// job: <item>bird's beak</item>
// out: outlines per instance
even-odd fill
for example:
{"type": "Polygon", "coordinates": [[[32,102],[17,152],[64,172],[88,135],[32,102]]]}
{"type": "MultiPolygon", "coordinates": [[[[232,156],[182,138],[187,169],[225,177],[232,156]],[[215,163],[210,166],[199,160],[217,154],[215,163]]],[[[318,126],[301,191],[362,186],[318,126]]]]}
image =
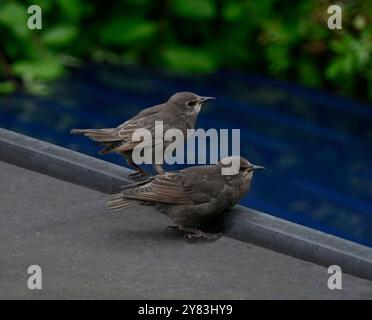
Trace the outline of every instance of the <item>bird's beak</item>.
{"type": "Polygon", "coordinates": [[[211,100],[215,100],[215,97],[200,97],[200,103],[204,103],[211,100]]]}
{"type": "Polygon", "coordinates": [[[252,165],[251,167],[247,168],[248,171],[252,171],[263,170],[266,168],[263,166],[257,165],[252,165]]]}

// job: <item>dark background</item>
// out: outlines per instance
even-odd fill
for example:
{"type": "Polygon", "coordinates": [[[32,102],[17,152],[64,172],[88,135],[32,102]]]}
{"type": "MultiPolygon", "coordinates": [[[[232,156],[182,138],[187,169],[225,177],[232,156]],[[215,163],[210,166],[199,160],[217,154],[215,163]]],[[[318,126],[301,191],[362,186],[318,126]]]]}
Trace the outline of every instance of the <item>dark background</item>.
{"type": "Polygon", "coordinates": [[[307,86],[321,88],[363,100],[372,100],[372,64],[371,60],[372,42],[372,1],[336,1],[343,7],[342,30],[328,30],[327,25],[327,7],[337,2],[324,0],[306,0],[296,1],[262,0],[258,1],[244,0],[112,0],[108,1],[92,0],[0,0],[0,79],[6,80],[0,83],[0,92],[9,92],[15,89],[18,81],[23,81],[29,90],[40,92],[47,89],[40,82],[53,80],[59,77],[66,71],[66,67],[79,65],[89,60],[138,65],[153,66],[160,69],[192,74],[210,74],[222,69],[232,69],[270,75],[276,78],[289,80],[307,86]],[[39,4],[43,11],[43,30],[29,31],[26,26],[27,7],[31,4],[39,4]]]}

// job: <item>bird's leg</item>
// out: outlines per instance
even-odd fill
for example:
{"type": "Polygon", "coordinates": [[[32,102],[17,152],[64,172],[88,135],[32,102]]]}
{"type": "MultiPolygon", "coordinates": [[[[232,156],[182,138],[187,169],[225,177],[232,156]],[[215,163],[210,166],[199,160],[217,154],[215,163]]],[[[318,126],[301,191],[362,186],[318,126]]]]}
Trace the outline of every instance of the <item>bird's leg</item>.
{"type": "Polygon", "coordinates": [[[129,174],[128,177],[132,177],[147,176],[148,174],[138,165],[131,159],[128,159],[127,161],[129,166],[133,168],[136,172],[132,173],[129,174]]]}
{"type": "MultiPolygon", "coordinates": [[[[138,168],[138,170],[136,169],[135,168],[136,172],[128,174],[129,179],[130,178],[137,177],[143,177],[148,175],[142,168],[138,168]]],[[[134,168],[133,165],[132,167],[134,168]]]]}
{"type": "Polygon", "coordinates": [[[178,226],[178,230],[184,231],[187,232],[185,236],[185,237],[189,239],[196,238],[204,238],[210,240],[215,240],[220,238],[221,236],[222,238],[222,233],[212,234],[214,233],[206,233],[196,228],[190,227],[188,227],[178,226]]]}
{"type": "Polygon", "coordinates": [[[129,166],[135,170],[137,172],[131,173],[127,176],[129,177],[135,177],[148,176],[148,174],[138,165],[133,161],[131,151],[129,152],[123,152],[122,155],[126,160],[129,166]]]}
{"type": "Polygon", "coordinates": [[[156,172],[160,175],[164,174],[165,172],[162,165],[160,164],[154,164],[153,166],[156,172]]]}

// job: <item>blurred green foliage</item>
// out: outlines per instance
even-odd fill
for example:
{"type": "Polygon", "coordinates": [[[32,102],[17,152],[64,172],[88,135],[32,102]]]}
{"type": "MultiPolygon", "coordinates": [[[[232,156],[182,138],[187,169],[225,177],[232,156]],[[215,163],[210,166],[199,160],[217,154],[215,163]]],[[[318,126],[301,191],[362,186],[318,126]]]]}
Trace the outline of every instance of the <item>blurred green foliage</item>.
{"type": "Polygon", "coordinates": [[[213,73],[219,69],[226,68],[266,74],[296,82],[307,86],[318,87],[366,100],[372,100],[372,0],[354,0],[337,1],[343,8],[343,30],[331,30],[327,29],[327,9],[334,1],[318,0],[284,1],[280,0],[127,0],[0,0],[0,93],[8,93],[23,85],[29,90],[39,92],[46,88],[46,83],[59,77],[70,67],[91,60],[119,63],[158,66],[164,69],[187,73],[213,73]],[[40,5],[43,11],[43,30],[29,30],[27,26],[27,7],[32,4],[40,5]]]}

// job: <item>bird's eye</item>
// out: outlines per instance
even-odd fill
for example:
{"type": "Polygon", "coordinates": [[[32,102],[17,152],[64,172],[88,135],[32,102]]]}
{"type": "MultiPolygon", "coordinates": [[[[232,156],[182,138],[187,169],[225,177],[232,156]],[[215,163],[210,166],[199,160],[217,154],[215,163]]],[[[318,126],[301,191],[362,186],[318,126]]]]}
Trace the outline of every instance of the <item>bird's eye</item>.
{"type": "Polygon", "coordinates": [[[194,107],[196,105],[197,101],[188,101],[187,104],[187,106],[192,107],[194,107]]]}

